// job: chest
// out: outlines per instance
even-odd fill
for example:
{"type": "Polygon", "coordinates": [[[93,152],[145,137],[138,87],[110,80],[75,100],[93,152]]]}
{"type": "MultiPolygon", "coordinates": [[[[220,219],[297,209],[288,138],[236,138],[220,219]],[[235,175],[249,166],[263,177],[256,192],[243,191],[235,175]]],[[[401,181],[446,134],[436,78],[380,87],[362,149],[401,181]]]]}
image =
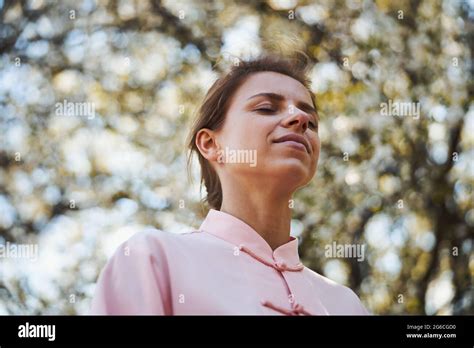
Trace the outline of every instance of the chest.
{"type": "Polygon", "coordinates": [[[195,314],[206,315],[233,315],[237,314],[246,315],[268,315],[280,314],[275,309],[261,304],[267,301],[284,310],[291,310],[296,302],[314,310],[315,292],[311,292],[311,286],[308,282],[303,272],[280,272],[269,266],[261,263],[246,254],[224,253],[215,257],[187,257],[185,262],[178,265],[170,265],[170,300],[172,304],[173,315],[191,315],[195,314]],[[212,262],[218,258],[219,262],[212,262]]]}

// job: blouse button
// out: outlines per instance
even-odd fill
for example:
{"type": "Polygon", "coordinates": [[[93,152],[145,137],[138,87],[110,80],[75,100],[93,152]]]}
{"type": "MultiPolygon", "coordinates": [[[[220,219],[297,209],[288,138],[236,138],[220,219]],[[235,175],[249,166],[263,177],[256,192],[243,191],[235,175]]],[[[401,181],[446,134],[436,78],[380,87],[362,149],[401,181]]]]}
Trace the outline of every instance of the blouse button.
{"type": "Polygon", "coordinates": [[[280,271],[284,271],[288,268],[287,267],[286,263],[282,262],[276,262],[275,264],[275,268],[280,271]]]}

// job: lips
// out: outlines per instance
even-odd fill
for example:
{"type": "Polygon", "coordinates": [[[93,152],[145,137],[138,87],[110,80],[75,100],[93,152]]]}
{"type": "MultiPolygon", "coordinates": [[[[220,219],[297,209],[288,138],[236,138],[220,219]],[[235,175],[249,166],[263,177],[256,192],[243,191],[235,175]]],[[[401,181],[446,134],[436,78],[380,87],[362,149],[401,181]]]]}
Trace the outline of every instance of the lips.
{"type": "Polygon", "coordinates": [[[302,144],[306,149],[307,152],[310,153],[310,146],[307,140],[302,136],[301,135],[292,133],[293,134],[288,134],[281,137],[275,140],[274,143],[290,142],[294,142],[302,144]]]}

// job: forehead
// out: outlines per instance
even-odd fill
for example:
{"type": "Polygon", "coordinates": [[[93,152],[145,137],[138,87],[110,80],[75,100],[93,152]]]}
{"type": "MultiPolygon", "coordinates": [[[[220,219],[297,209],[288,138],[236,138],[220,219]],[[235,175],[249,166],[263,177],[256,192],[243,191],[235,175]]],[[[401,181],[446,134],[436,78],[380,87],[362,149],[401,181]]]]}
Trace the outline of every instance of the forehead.
{"type": "Polygon", "coordinates": [[[260,93],[271,93],[280,94],[289,99],[306,102],[312,105],[312,100],[309,92],[304,85],[292,77],[282,74],[274,72],[259,72],[251,75],[246,79],[244,83],[240,86],[235,95],[235,100],[245,100],[254,95],[260,93]]]}

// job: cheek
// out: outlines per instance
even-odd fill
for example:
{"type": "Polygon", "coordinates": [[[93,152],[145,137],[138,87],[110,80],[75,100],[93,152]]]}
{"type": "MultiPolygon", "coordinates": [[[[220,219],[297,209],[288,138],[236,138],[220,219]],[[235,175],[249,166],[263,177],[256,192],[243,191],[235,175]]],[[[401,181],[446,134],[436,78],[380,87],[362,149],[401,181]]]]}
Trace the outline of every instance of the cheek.
{"type": "Polygon", "coordinates": [[[268,151],[268,140],[270,135],[275,128],[275,122],[269,118],[261,117],[263,116],[257,117],[247,116],[242,118],[243,122],[236,127],[239,127],[239,131],[242,143],[246,144],[246,148],[256,149],[260,153],[264,153],[268,151]]]}
{"type": "Polygon", "coordinates": [[[313,152],[312,161],[312,168],[313,176],[316,171],[318,166],[320,151],[321,143],[320,145],[320,140],[318,135],[316,135],[314,139],[312,139],[313,152]]]}
{"type": "Polygon", "coordinates": [[[240,149],[250,149],[257,150],[258,154],[262,159],[267,158],[267,154],[271,149],[270,141],[272,133],[278,126],[279,122],[276,117],[247,114],[247,113],[237,115],[233,114],[227,119],[221,132],[220,142],[223,147],[227,146],[231,148],[240,149]]]}
{"type": "Polygon", "coordinates": [[[320,149],[321,146],[320,139],[318,134],[314,134],[311,139],[314,151],[314,155],[317,159],[319,157],[320,149]]]}
{"type": "Polygon", "coordinates": [[[235,119],[231,121],[226,123],[221,132],[220,136],[220,140],[221,146],[225,147],[226,146],[233,149],[254,149],[260,147],[259,142],[261,141],[262,135],[261,131],[259,131],[259,126],[255,124],[252,120],[247,117],[242,117],[239,119],[235,119]]]}

